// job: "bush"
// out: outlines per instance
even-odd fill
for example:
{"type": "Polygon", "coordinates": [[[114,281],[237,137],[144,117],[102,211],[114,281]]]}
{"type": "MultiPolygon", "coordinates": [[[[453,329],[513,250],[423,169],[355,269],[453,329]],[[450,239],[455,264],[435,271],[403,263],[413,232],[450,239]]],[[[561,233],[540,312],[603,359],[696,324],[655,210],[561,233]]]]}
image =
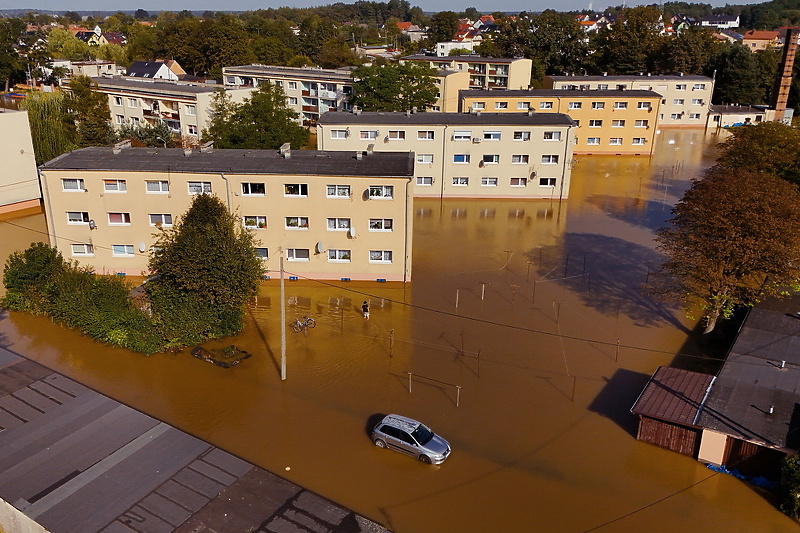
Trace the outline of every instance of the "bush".
{"type": "Polygon", "coordinates": [[[781,475],[780,489],[782,500],[780,507],[781,511],[792,518],[800,518],[800,455],[795,455],[784,458],[781,475]]]}

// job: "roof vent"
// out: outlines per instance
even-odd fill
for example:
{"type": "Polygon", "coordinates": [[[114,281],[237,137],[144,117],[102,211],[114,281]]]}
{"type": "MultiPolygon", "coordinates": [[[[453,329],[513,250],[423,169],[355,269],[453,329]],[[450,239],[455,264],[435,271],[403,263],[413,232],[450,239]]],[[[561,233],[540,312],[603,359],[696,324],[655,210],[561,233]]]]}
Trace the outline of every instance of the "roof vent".
{"type": "Polygon", "coordinates": [[[214,141],[208,141],[200,146],[200,152],[203,153],[208,153],[212,152],[214,145],[214,141]]]}
{"type": "Polygon", "coordinates": [[[369,155],[373,155],[374,151],[374,144],[370,143],[369,145],[368,143],[366,154],[369,155]]]}
{"type": "Polygon", "coordinates": [[[354,106],[352,109],[352,113],[357,116],[359,116],[361,113],[361,108],[357,106],[354,106]]]}
{"type": "Polygon", "coordinates": [[[535,114],[535,110],[531,108],[530,107],[527,111],[528,116],[534,116],[535,114]]]}
{"type": "Polygon", "coordinates": [[[186,147],[188,148],[184,148],[184,156],[186,157],[190,156],[192,152],[192,148],[190,147],[186,147]]]}
{"type": "Polygon", "coordinates": [[[122,149],[129,148],[131,147],[131,142],[130,138],[122,141],[118,142],[113,145],[113,153],[115,154],[119,154],[122,149]]]}
{"type": "Polygon", "coordinates": [[[364,155],[362,151],[357,151],[356,154],[356,160],[362,160],[364,155]]]}
{"type": "Polygon", "coordinates": [[[286,142],[280,146],[279,151],[280,154],[283,158],[287,159],[291,158],[291,147],[289,142],[286,142]]]}

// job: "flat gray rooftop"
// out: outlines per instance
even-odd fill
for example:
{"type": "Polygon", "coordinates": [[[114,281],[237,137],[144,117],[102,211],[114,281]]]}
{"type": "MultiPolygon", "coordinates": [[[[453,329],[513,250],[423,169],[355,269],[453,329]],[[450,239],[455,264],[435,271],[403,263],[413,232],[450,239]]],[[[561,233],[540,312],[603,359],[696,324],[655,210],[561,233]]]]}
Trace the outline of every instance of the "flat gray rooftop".
{"type": "Polygon", "coordinates": [[[347,70],[341,69],[320,69],[296,67],[286,67],[254,64],[251,65],[224,67],[224,75],[231,75],[231,74],[257,77],[260,76],[269,76],[302,79],[319,80],[337,81],[345,83],[352,83],[351,73],[347,70]]]}
{"type": "Polygon", "coordinates": [[[492,90],[459,90],[459,98],[472,97],[488,97],[501,98],[505,96],[510,97],[528,97],[532,98],[539,97],[560,97],[579,98],[602,97],[642,97],[661,98],[660,94],[650,90],[584,90],[562,89],[539,89],[535,90],[506,90],[502,91],[492,90]]]}
{"type": "MultiPolygon", "coordinates": [[[[324,125],[446,125],[473,126],[502,125],[537,126],[571,126],[575,124],[568,115],[560,113],[480,113],[480,115],[464,113],[447,113],[431,112],[406,114],[401,112],[362,112],[358,114],[337,112],[328,112],[321,115],[316,123],[324,125]]],[[[501,96],[502,92],[496,91],[497,95],[501,96]]]]}
{"type": "Polygon", "coordinates": [[[460,62],[475,63],[509,64],[523,58],[510,58],[488,57],[483,57],[475,55],[465,55],[440,57],[436,56],[430,56],[422,54],[413,54],[402,58],[403,60],[416,61],[429,61],[443,63],[448,63],[454,61],[460,62]]]}
{"type": "Polygon", "coordinates": [[[625,81],[629,80],[640,81],[654,80],[675,81],[681,80],[704,81],[709,82],[714,81],[710,78],[705,76],[693,75],[644,75],[620,75],[604,76],[600,75],[592,76],[546,76],[553,80],[561,82],[572,81],[579,83],[583,81],[601,81],[605,80],[618,81],[625,81]]]}
{"type": "Polygon", "coordinates": [[[91,80],[98,84],[100,90],[107,89],[123,89],[127,91],[145,93],[171,94],[180,95],[194,95],[204,93],[211,93],[225,88],[221,85],[215,85],[193,84],[174,82],[164,80],[160,81],[148,80],[141,78],[117,77],[93,77],[91,80]]]}

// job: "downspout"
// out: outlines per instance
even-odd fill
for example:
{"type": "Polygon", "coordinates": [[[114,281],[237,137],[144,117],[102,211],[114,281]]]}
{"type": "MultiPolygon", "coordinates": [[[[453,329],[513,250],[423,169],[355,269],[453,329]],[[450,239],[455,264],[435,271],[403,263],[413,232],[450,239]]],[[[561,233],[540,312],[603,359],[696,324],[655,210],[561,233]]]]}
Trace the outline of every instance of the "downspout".
{"type": "Polygon", "coordinates": [[[231,207],[230,194],[229,183],[228,179],[225,175],[224,173],[220,172],[219,174],[225,182],[226,190],[226,194],[227,206],[230,213],[231,211],[231,207]]]}
{"type": "Polygon", "coordinates": [[[440,185],[440,209],[443,202],[443,193],[445,178],[446,148],[447,144],[446,140],[447,134],[447,130],[448,126],[445,124],[442,137],[442,149],[441,153],[442,155],[440,185]]]}
{"type": "Polygon", "coordinates": [[[562,167],[562,177],[560,185],[559,202],[563,200],[564,189],[564,185],[567,167],[567,161],[568,147],[570,142],[572,142],[572,137],[571,130],[572,126],[567,126],[567,138],[565,144],[564,161],[562,167]]]}
{"type": "Polygon", "coordinates": [[[410,195],[410,185],[414,178],[413,176],[408,179],[406,184],[405,205],[405,214],[404,237],[404,262],[403,281],[404,283],[409,282],[408,265],[410,249],[409,248],[409,226],[412,220],[412,216],[409,211],[410,195]]]}
{"type": "Polygon", "coordinates": [[[55,231],[55,227],[53,221],[53,213],[49,191],[49,187],[47,183],[47,176],[37,168],[37,171],[42,189],[44,200],[46,207],[46,218],[48,233],[50,240],[51,247],[57,248],[57,239],[55,231]]]}

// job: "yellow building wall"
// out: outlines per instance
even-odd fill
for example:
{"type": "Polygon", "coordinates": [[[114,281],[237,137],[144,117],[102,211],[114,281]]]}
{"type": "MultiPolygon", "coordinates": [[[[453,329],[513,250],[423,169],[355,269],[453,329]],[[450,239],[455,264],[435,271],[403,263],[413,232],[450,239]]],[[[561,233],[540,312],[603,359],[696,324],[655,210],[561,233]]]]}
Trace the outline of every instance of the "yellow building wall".
{"type": "Polygon", "coordinates": [[[39,200],[41,196],[33,147],[27,111],[0,110],[0,159],[2,163],[0,167],[0,214],[39,206],[39,200]]]}

